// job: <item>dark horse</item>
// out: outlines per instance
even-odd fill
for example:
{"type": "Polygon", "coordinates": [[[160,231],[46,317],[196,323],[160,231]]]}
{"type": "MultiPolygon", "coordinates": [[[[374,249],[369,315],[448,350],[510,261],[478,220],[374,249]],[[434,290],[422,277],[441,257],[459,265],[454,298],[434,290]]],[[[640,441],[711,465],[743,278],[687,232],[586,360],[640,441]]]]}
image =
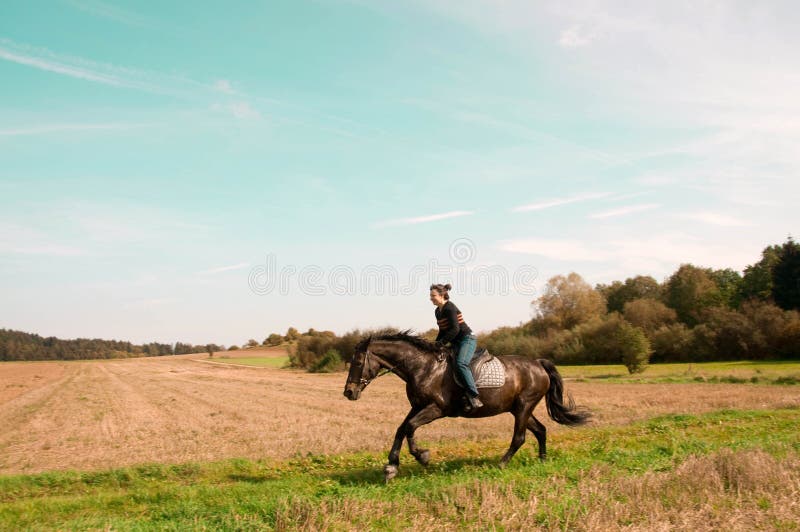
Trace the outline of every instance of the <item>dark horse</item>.
{"type": "Polygon", "coordinates": [[[358,400],[363,389],[383,370],[395,373],[406,382],[406,393],[411,406],[409,413],[397,430],[384,472],[387,481],[397,475],[399,464],[399,456],[403,441],[407,439],[410,452],[420,464],[427,465],[430,451],[417,447],[413,436],[417,428],[443,417],[458,417],[479,418],[510,412],[515,418],[514,432],[510,447],[500,461],[501,467],[506,465],[525,441],[526,428],[537,438],[540,459],[546,458],[546,427],[533,416],[534,408],[544,396],[548,413],[555,422],[571,426],[582,425],[590,418],[590,413],[576,407],[570,398],[565,404],[563,397],[563,382],[553,363],[545,359],[534,360],[518,356],[498,356],[505,368],[506,378],[502,387],[480,389],[483,407],[468,413],[463,412],[462,396],[464,392],[456,383],[447,360],[448,349],[440,347],[420,337],[402,333],[366,338],[356,345],[343,395],[351,400],[358,400]]]}

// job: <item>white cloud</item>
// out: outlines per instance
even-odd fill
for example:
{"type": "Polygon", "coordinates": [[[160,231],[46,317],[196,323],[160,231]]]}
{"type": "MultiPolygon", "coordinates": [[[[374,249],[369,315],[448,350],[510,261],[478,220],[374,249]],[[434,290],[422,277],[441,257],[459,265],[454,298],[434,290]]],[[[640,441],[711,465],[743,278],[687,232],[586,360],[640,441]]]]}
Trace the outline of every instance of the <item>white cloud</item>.
{"type": "Polygon", "coordinates": [[[45,134],[62,132],[104,130],[126,130],[156,126],[156,124],[119,123],[97,124],[74,124],[64,123],[62,124],[45,124],[7,129],[0,129],[0,136],[21,136],[45,134]]]}
{"type": "Polygon", "coordinates": [[[42,231],[32,227],[15,223],[7,223],[0,221],[0,254],[19,255],[71,256],[77,256],[86,254],[86,250],[80,247],[69,245],[59,241],[42,231]]]}
{"type": "Polygon", "coordinates": [[[585,33],[580,25],[574,25],[564,30],[561,34],[558,42],[562,47],[569,48],[577,48],[590,44],[594,38],[594,35],[585,33]]]}
{"type": "Polygon", "coordinates": [[[451,211],[446,213],[399,219],[377,222],[371,225],[376,228],[379,227],[394,226],[411,225],[423,223],[427,223],[452,218],[473,215],[475,211],[451,211]]]}
{"type": "Polygon", "coordinates": [[[251,119],[258,118],[261,116],[259,112],[251,107],[248,102],[236,102],[229,105],[228,108],[233,115],[237,118],[244,119],[251,119]]]}
{"type": "Polygon", "coordinates": [[[199,90],[208,90],[207,86],[189,79],[93,61],[84,58],[62,54],[57,54],[47,49],[18,43],[6,38],[0,38],[0,59],[83,80],[123,88],[127,88],[157,93],[188,96],[194,94],[199,90]]]}
{"type": "Polygon", "coordinates": [[[213,86],[216,91],[227,94],[236,94],[229,80],[224,79],[220,79],[215,82],[213,86]]]}
{"type": "Polygon", "coordinates": [[[680,218],[702,222],[707,224],[725,227],[746,227],[752,225],[751,223],[727,215],[711,212],[696,212],[692,213],[685,213],[676,215],[680,218]]]}
{"type": "Polygon", "coordinates": [[[568,204],[607,197],[611,194],[609,193],[597,193],[595,194],[586,194],[563,198],[558,198],[546,200],[530,204],[518,206],[512,209],[513,212],[520,212],[540,210],[568,204]]]}
{"type": "Polygon", "coordinates": [[[259,111],[251,107],[248,102],[240,101],[227,104],[216,104],[212,105],[212,110],[226,113],[238,119],[245,120],[251,120],[258,119],[262,116],[259,111]]]}
{"type": "MultiPolygon", "coordinates": [[[[648,148],[625,147],[625,159],[645,163],[650,169],[638,182],[655,186],[676,183],[701,189],[715,200],[749,206],[784,204],[800,195],[800,71],[797,67],[797,51],[800,47],[800,11],[793,2],[639,2],[578,0],[574,2],[534,2],[510,0],[500,6],[489,0],[416,2],[418,8],[434,10],[528,55],[536,62],[542,53],[556,68],[560,82],[571,90],[590,86],[588,109],[617,115],[622,123],[640,124],[657,134],[640,139],[648,148]],[[582,46],[580,54],[569,53],[574,45],[582,46]]],[[[606,147],[605,151],[622,159],[620,149],[606,147]]]]}
{"type": "Polygon", "coordinates": [[[224,272],[238,270],[246,268],[250,266],[250,262],[241,263],[219,267],[214,268],[198,272],[198,274],[203,275],[211,275],[224,272]]]}
{"type": "MultiPolygon", "coordinates": [[[[88,69],[73,65],[64,64],[54,60],[42,58],[21,54],[6,48],[0,48],[0,59],[3,59],[43,70],[57,73],[81,79],[120,87],[131,86],[123,80],[113,75],[105,74],[88,69]]],[[[5,44],[2,40],[0,43],[5,44]]]]}
{"type": "Polygon", "coordinates": [[[642,204],[638,205],[633,205],[591,214],[587,217],[591,219],[602,219],[621,216],[653,209],[659,207],[659,204],[642,204]]]}
{"type": "Polygon", "coordinates": [[[176,298],[170,297],[164,297],[160,298],[152,298],[133,301],[123,304],[123,309],[149,309],[174,303],[178,301],[176,298]]]}
{"type": "Polygon", "coordinates": [[[142,27],[151,27],[157,24],[153,20],[133,12],[121,8],[117,6],[94,0],[66,0],[67,4],[75,8],[95,16],[112,20],[128,25],[142,27]]]}
{"type": "MultiPolygon", "coordinates": [[[[562,239],[528,238],[506,240],[498,242],[498,248],[509,252],[539,256],[558,261],[577,263],[606,263],[614,268],[614,272],[625,272],[631,274],[665,275],[673,271],[679,264],[689,262],[699,266],[718,268],[732,268],[740,270],[757,259],[760,250],[756,248],[732,247],[723,242],[712,242],[683,233],[661,233],[642,238],[612,238],[608,240],[586,239],[562,239]]],[[[575,269],[575,265],[569,267],[575,269]]]]}
{"type": "Polygon", "coordinates": [[[508,240],[499,242],[499,248],[504,251],[527,254],[537,255],[556,260],[573,261],[601,261],[608,260],[609,252],[593,248],[585,243],[577,240],[558,240],[538,238],[508,240]]]}

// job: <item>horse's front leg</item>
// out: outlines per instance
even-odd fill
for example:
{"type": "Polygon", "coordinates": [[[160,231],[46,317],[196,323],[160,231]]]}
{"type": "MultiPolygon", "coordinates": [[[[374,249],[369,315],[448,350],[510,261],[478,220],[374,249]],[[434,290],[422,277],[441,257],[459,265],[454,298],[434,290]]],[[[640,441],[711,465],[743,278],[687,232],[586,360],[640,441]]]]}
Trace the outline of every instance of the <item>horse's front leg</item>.
{"type": "Polygon", "coordinates": [[[388,456],[388,462],[384,467],[384,475],[387,482],[397,475],[399,466],[399,456],[403,441],[405,437],[408,423],[419,411],[419,408],[412,408],[398,428],[394,439],[393,444],[388,456]]]}
{"type": "Polygon", "coordinates": [[[422,449],[417,447],[416,443],[414,438],[413,431],[411,431],[407,437],[409,451],[421,465],[426,466],[428,465],[430,458],[430,454],[428,449],[422,449]]]}
{"type": "Polygon", "coordinates": [[[410,451],[421,464],[423,454],[427,463],[428,454],[427,450],[417,449],[414,440],[414,433],[417,428],[443,416],[441,409],[434,402],[421,409],[412,409],[402,424],[398,427],[393,446],[389,454],[389,461],[384,468],[384,477],[387,482],[393,478],[398,474],[399,462],[399,455],[403,439],[408,437],[410,451]]]}

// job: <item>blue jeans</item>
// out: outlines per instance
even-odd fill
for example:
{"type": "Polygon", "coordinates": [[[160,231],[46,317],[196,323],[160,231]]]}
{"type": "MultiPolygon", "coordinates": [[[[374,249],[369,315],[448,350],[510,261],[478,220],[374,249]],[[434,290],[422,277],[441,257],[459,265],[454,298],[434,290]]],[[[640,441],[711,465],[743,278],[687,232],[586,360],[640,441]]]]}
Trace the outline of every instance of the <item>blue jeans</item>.
{"type": "Polygon", "coordinates": [[[479,395],[474,380],[471,370],[469,365],[475,352],[477,339],[474,335],[470,334],[463,338],[458,346],[456,361],[456,369],[461,379],[469,394],[475,397],[479,395]]]}

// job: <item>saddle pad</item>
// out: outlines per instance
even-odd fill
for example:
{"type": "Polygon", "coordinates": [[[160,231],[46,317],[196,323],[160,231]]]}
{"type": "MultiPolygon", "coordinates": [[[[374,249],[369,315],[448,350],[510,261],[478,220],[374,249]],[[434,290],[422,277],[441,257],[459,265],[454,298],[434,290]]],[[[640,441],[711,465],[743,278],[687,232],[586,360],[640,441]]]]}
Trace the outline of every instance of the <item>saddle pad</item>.
{"type": "Polygon", "coordinates": [[[501,387],[505,381],[505,370],[503,365],[499,359],[494,357],[481,366],[475,377],[475,383],[477,388],[494,388],[501,387]]]}

